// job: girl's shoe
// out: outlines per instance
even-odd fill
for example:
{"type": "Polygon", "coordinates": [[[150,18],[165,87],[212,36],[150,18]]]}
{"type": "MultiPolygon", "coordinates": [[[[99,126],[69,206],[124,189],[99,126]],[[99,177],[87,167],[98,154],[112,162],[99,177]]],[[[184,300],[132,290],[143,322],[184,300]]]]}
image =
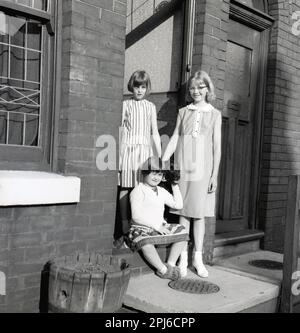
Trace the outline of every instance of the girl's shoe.
{"type": "Polygon", "coordinates": [[[193,266],[195,267],[198,277],[199,276],[203,278],[205,278],[209,275],[207,270],[204,265],[202,259],[202,252],[198,251],[197,250],[194,254],[193,262],[193,266]]]}
{"type": "Polygon", "coordinates": [[[156,270],[156,275],[163,279],[177,280],[181,278],[180,273],[180,272],[179,268],[175,266],[171,266],[168,264],[166,264],[167,268],[167,272],[163,274],[161,272],[157,271],[156,270]]]}
{"type": "Polygon", "coordinates": [[[121,236],[121,237],[113,242],[113,247],[116,249],[122,250],[123,249],[127,249],[129,248],[127,244],[126,245],[126,241],[125,237],[121,236]]]}
{"type": "Polygon", "coordinates": [[[122,235],[121,237],[113,241],[113,247],[116,249],[120,249],[122,246],[124,242],[124,239],[122,235]]]}
{"type": "Polygon", "coordinates": [[[187,275],[188,259],[188,253],[187,251],[183,251],[180,256],[178,267],[180,270],[181,277],[185,277],[187,275]]]}

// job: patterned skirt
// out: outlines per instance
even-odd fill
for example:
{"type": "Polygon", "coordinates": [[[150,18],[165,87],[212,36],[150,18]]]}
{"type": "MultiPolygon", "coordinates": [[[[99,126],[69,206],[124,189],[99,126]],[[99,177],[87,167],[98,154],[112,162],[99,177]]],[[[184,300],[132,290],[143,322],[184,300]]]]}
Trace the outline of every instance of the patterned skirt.
{"type": "Polygon", "coordinates": [[[133,251],[137,251],[141,249],[145,245],[149,244],[158,245],[171,244],[176,242],[187,241],[189,240],[189,236],[186,231],[185,227],[179,224],[166,224],[166,226],[170,232],[170,234],[164,235],[160,233],[152,228],[145,226],[140,225],[132,224],[130,229],[126,238],[127,243],[133,251]]]}
{"type": "Polygon", "coordinates": [[[141,177],[141,173],[140,169],[146,160],[153,155],[152,147],[147,145],[140,144],[136,144],[130,145],[125,144],[121,150],[119,161],[118,185],[124,187],[134,187],[142,181],[141,177]]]}

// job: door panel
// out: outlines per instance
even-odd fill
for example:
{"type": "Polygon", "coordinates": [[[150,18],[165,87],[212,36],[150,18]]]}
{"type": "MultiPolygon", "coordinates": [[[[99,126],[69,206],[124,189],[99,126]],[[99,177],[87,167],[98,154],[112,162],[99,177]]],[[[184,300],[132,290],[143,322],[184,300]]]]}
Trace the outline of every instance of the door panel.
{"type": "Polygon", "coordinates": [[[248,229],[252,222],[249,219],[249,213],[248,209],[251,198],[250,188],[252,168],[252,151],[254,120],[260,118],[254,113],[259,111],[255,109],[256,95],[256,89],[258,73],[259,49],[260,33],[253,29],[235,21],[231,20],[228,38],[227,51],[225,83],[222,137],[222,159],[220,171],[220,182],[217,226],[216,233],[235,231],[248,229]]]}

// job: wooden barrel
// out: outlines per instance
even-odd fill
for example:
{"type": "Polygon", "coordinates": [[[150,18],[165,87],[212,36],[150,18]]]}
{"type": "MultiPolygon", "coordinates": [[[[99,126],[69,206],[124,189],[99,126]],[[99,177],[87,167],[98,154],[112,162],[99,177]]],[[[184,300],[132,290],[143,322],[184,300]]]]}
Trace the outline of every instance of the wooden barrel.
{"type": "Polygon", "coordinates": [[[70,313],[111,313],[116,311],[121,308],[123,299],[127,289],[130,277],[130,271],[129,266],[124,259],[118,259],[110,255],[102,255],[97,253],[87,254],[81,253],[76,255],[55,259],[50,262],[49,281],[49,293],[48,297],[49,301],[48,308],[49,312],[70,313]]]}

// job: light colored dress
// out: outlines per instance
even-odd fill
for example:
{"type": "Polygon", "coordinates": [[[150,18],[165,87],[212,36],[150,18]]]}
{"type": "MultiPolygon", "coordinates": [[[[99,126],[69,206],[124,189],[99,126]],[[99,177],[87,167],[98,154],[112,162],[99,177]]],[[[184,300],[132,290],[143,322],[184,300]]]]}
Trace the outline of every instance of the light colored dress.
{"type": "Polygon", "coordinates": [[[191,104],[179,110],[178,116],[180,120],[180,135],[176,152],[175,153],[175,165],[179,168],[181,176],[179,183],[180,190],[183,198],[183,209],[177,211],[173,210],[170,212],[190,218],[196,218],[211,217],[215,215],[215,192],[208,194],[208,188],[213,169],[213,137],[217,122],[222,122],[221,112],[211,106],[207,109],[202,109],[191,104]]]}
{"type": "Polygon", "coordinates": [[[141,180],[140,168],[147,159],[153,155],[153,152],[151,144],[151,121],[152,113],[157,111],[154,104],[144,99],[139,101],[132,99],[123,101],[122,120],[120,138],[121,136],[119,159],[119,174],[118,185],[125,187],[135,187],[141,180]]]}

